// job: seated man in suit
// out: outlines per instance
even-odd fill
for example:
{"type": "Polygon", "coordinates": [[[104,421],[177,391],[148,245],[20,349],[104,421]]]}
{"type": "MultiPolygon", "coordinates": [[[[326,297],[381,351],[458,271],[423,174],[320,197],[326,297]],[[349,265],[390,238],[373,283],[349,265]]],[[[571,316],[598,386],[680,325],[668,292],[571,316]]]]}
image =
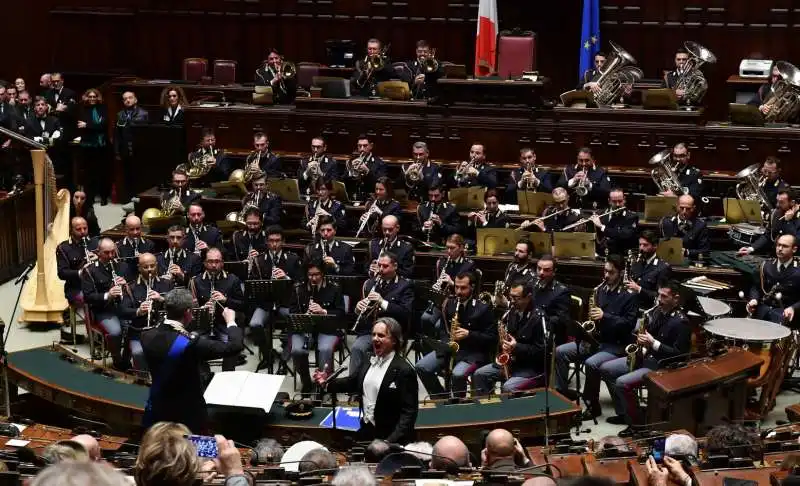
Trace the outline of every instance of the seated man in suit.
{"type": "Polygon", "coordinates": [[[772,252],[777,239],[784,234],[797,235],[798,229],[797,208],[795,206],[795,200],[790,190],[781,190],[777,195],[774,208],[766,222],[766,227],[767,231],[756,239],[751,246],[743,247],[738,250],[738,255],[761,254],[767,254],[772,252]]]}
{"type": "Polygon", "coordinates": [[[425,142],[420,141],[413,143],[412,152],[412,162],[403,166],[402,169],[408,193],[408,200],[423,201],[427,194],[427,189],[435,184],[438,184],[444,180],[440,171],[440,166],[430,160],[430,154],[428,146],[425,142]]]}
{"type": "Polygon", "coordinates": [[[604,207],[607,201],[611,187],[611,182],[606,170],[598,166],[589,147],[582,147],[578,151],[576,164],[566,166],[556,186],[567,189],[570,194],[574,208],[589,209],[593,207],[604,207]]]}
{"type": "Polygon", "coordinates": [[[118,257],[127,262],[128,266],[132,273],[128,275],[125,275],[126,279],[132,279],[136,274],[136,261],[141,253],[153,253],[155,246],[153,241],[142,236],[142,224],[140,218],[134,215],[130,215],[125,218],[124,224],[126,236],[117,244],[118,253],[118,257]]]}
{"type": "MultiPolygon", "coordinates": [[[[411,365],[402,357],[404,341],[402,327],[395,319],[388,317],[379,317],[371,328],[371,348],[373,355],[369,360],[362,361],[357,367],[352,367],[348,377],[338,379],[328,384],[329,391],[357,394],[360,398],[360,407],[363,413],[358,434],[361,440],[381,439],[393,443],[408,443],[413,441],[415,436],[414,427],[418,412],[418,389],[417,378],[411,365]]],[[[319,384],[324,384],[328,374],[317,371],[313,379],[319,384]]]]}
{"type": "Polygon", "coordinates": [[[377,96],[377,87],[378,83],[389,80],[396,77],[392,65],[390,58],[382,51],[384,47],[381,41],[375,38],[372,38],[367,41],[366,52],[366,57],[356,61],[355,69],[351,77],[351,93],[358,96],[369,97],[377,96]],[[375,69],[373,63],[377,61],[381,65],[379,69],[375,69]]]}
{"type": "Polygon", "coordinates": [[[173,225],[167,230],[168,249],[157,256],[158,266],[158,273],[163,279],[170,280],[177,286],[186,286],[191,279],[202,272],[203,266],[203,258],[200,253],[191,252],[185,248],[185,241],[186,237],[184,228],[177,225],[173,225]]]}
{"type": "Polygon", "coordinates": [[[593,224],[596,235],[596,251],[598,255],[626,255],[628,251],[636,247],[639,217],[637,213],[626,208],[626,200],[624,192],[621,188],[613,188],[609,194],[609,210],[614,210],[615,212],[602,216],[598,214],[592,215],[590,220],[593,224]]]}
{"type": "Polygon", "coordinates": [[[405,75],[403,80],[409,83],[413,99],[422,100],[436,97],[438,93],[437,86],[438,79],[444,76],[444,72],[442,62],[436,62],[436,70],[431,63],[435,61],[435,51],[432,51],[429,43],[425,40],[419,40],[416,44],[416,58],[405,63],[405,75]]]}
{"type": "Polygon", "coordinates": [[[749,293],[749,300],[747,304],[747,312],[758,319],[767,320],[778,323],[787,323],[792,322],[796,311],[800,308],[800,269],[794,257],[797,250],[797,238],[793,235],[783,235],[777,239],[775,247],[775,259],[762,262],[749,293]]]}
{"type": "Polygon", "coordinates": [[[444,201],[444,188],[435,185],[428,188],[428,201],[424,203],[419,204],[417,208],[417,237],[425,241],[432,242],[438,244],[451,235],[459,232],[459,215],[454,205],[448,202],[444,201]]]}
{"type": "Polygon", "coordinates": [[[294,102],[297,90],[297,84],[296,75],[288,78],[284,75],[284,62],[283,58],[275,48],[270,48],[266,63],[255,71],[255,86],[268,86],[272,88],[273,98],[273,103],[278,104],[290,104],[294,102]]]}
{"type": "Polygon", "coordinates": [[[676,143],[673,149],[670,158],[675,167],[674,171],[681,186],[681,191],[677,194],[670,190],[663,191],[659,194],[667,196],[679,196],[683,194],[688,194],[697,200],[702,197],[703,189],[701,175],[701,171],[695,166],[691,164],[691,154],[685,143],[676,143]]]}
{"type": "Polygon", "coordinates": [[[81,217],[74,217],[71,221],[70,235],[69,239],[59,244],[56,249],[57,270],[59,279],[65,282],[64,286],[65,296],[71,306],[84,304],[81,286],[81,272],[86,265],[97,258],[97,252],[99,241],[98,237],[88,237],[88,226],[86,220],[81,217]]]}
{"type": "MultiPolygon", "coordinates": [[[[695,75],[689,68],[688,62],[690,54],[684,47],[680,47],[676,52],[675,57],[675,70],[666,73],[664,77],[664,87],[675,90],[675,94],[679,105],[697,105],[701,103],[707,88],[707,82],[704,78],[694,90],[687,92],[685,84],[681,85],[681,80],[695,75]]],[[[702,75],[698,68],[693,68],[701,77],[702,75]]]]}
{"type": "Polygon", "coordinates": [[[374,187],[376,180],[387,175],[387,166],[381,158],[373,153],[374,145],[374,138],[366,134],[360,134],[357,139],[357,149],[352,158],[346,162],[347,169],[344,175],[344,180],[350,200],[359,201],[365,201],[369,195],[370,190],[374,187]]]}
{"type": "Polygon", "coordinates": [[[629,280],[623,283],[628,290],[638,295],[638,305],[641,310],[649,308],[657,297],[658,285],[669,278],[671,271],[670,264],[658,258],[656,253],[659,241],[657,234],[651,230],[643,230],[639,237],[639,250],[633,261],[629,263],[629,280]]]}
{"type": "Polygon", "coordinates": [[[221,231],[215,225],[205,223],[205,214],[203,209],[199,202],[193,202],[188,207],[187,218],[189,224],[185,231],[184,248],[204,256],[204,252],[213,247],[219,248],[223,248],[223,239],[221,231]]]}
{"type": "Polygon", "coordinates": [[[698,217],[694,199],[691,195],[683,195],[678,198],[678,211],[676,216],[662,218],[660,225],[662,238],[668,238],[675,237],[682,238],[683,242],[684,256],[694,260],[707,256],[710,249],[708,229],[704,219],[698,217]]]}
{"type": "Polygon", "coordinates": [[[330,216],[321,216],[317,225],[319,236],[319,242],[308,244],[305,249],[304,261],[306,264],[312,261],[320,261],[325,266],[325,275],[341,275],[346,276],[355,274],[355,259],[351,245],[340,241],[335,240],[337,229],[336,223],[330,216]]]}
{"type": "Polygon", "coordinates": [[[267,178],[265,173],[262,172],[251,181],[251,187],[252,191],[245,196],[245,201],[248,201],[255,206],[262,212],[263,225],[276,225],[280,223],[282,208],[282,198],[278,194],[268,190],[267,185],[267,178]]]}
{"type": "Polygon", "coordinates": [[[226,156],[223,150],[216,146],[216,138],[214,128],[203,128],[201,141],[197,149],[188,155],[190,163],[186,166],[188,170],[192,160],[202,161],[211,165],[211,169],[205,179],[212,181],[227,181],[232,169],[231,162],[226,156]]]}
{"type": "Polygon", "coordinates": [[[527,147],[520,150],[520,166],[510,173],[509,180],[505,190],[505,199],[506,203],[511,204],[517,203],[518,199],[518,191],[545,192],[552,192],[552,185],[549,174],[546,169],[536,165],[536,155],[533,149],[527,147]]]}
{"type": "Polygon", "coordinates": [[[774,207],[776,203],[777,196],[780,191],[785,191],[790,189],[791,185],[781,177],[782,172],[781,161],[778,157],[772,156],[767,156],[760,169],[760,174],[763,179],[763,184],[762,189],[769,203],[774,207]]]}
{"type": "MultiPolygon", "coordinates": [[[[580,212],[576,209],[570,209],[570,199],[566,190],[562,187],[556,187],[552,192],[553,200],[553,204],[547,207],[543,210],[542,217],[531,220],[526,220],[520,225],[520,229],[528,229],[529,231],[556,232],[562,232],[565,228],[574,224],[580,219],[580,212]]],[[[571,231],[578,230],[585,225],[579,225],[579,227],[572,227],[571,231]]]]}
{"type": "Polygon", "coordinates": [[[338,163],[336,159],[326,153],[327,149],[326,142],[323,137],[319,136],[313,138],[311,142],[311,155],[300,160],[297,176],[299,189],[302,194],[311,194],[312,187],[315,181],[322,179],[329,180],[337,180],[338,174],[338,163]]]}
{"type": "Polygon", "coordinates": [[[382,220],[381,227],[383,238],[376,238],[370,241],[368,252],[368,257],[365,263],[365,271],[370,275],[375,275],[379,269],[377,261],[382,252],[392,252],[396,257],[398,264],[398,273],[406,278],[410,278],[413,272],[415,253],[414,247],[410,243],[399,238],[400,226],[399,219],[395,216],[385,216],[382,220]]]}
{"type": "Polygon", "coordinates": [[[176,168],[172,173],[172,188],[162,193],[160,197],[162,209],[166,201],[175,199],[181,204],[175,205],[174,209],[176,215],[180,215],[185,214],[190,205],[200,200],[200,194],[189,189],[189,180],[187,172],[181,168],[176,168]]]}
{"type": "Polygon", "coordinates": [[[245,213],[245,219],[246,229],[237,231],[233,233],[230,243],[227,248],[226,257],[227,261],[243,261],[253,258],[266,251],[267,245],[266,233],[263,231],[262,212],[257,208],[250,208],[245,213]]]}
{"type": "Polygon", "coordinates": [[[597,81],[602,73],[603,68],[605,64],[607,56],[603,51],[598,51],[594,56],[593,60],[594,66],[585,70],[581,78],[581,81],[576,89],[591,90],[597,89],[597,81]]]}
{"type": "Polygon", "coordinates": [[[283,175],[281,168],[281,160],[275,154],[271,152],[271,148],[269,139],[266,133],[260,131],[253,134],[253,144],[254,150],[248,156],[245,163],[246,166],[256,160],[260,169],[269,177],[279,177],[283,175]]]}
{"type": "Polygon", "coordinates": [[[498,184],[496,168],[487,162],[485,146],[481,143],[473,143],[470,149],[470,156],[469,161],[462,162],[452,177],[451,187],[465,187],[480,186],[489,189],[494,189],[498,184]]]}

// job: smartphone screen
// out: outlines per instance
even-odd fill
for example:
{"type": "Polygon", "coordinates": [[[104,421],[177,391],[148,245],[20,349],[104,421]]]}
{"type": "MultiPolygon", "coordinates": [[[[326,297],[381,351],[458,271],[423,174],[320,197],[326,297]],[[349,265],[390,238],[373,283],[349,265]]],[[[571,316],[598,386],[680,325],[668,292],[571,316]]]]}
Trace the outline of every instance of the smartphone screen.
{"type": "Polygon", "coordinates": [[[661,464],[663,461],[665,448],[665,444],[666,438],[660,438],[654,440],[652,447],[652,455],[657,464],[661,464]]]}
{"type": "Polygon", "coordinates": [[[186,438],[196,446],[197,456],[207,458],[216,458],[218,455],[217,443],[215,438],[213,437],[197,435],[187,435],[186,438]]]}

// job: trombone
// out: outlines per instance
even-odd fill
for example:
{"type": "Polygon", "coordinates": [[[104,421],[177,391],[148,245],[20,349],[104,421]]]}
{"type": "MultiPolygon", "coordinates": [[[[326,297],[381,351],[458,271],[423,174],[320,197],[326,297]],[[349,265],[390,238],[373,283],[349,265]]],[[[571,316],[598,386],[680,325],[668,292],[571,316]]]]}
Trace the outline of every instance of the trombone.
{"type": "Polygon", "coordinates": [[[380,71],[386,66],[386,55],[389,45],[385,45],[378,54],[370,56],[371,55],[366,55],[362,61],[361,68],[356,83],[357,87],[362,88],[370,81],[375,71],[380,71]]]}
{"type": "Polygon", "coordinates": [[[285,61],[282,57],[279,63],[277,63],[277,69],[271,65],[268,66],[268,70],[273,77],[273,78],[278,75],[276,74],[280,71],[281,77],[279,84],[279,89],[285,93],[288,93],[285,83],[285,79],[291,79],[295,77],[297,72],[296,67],[293,63],[285,61]]]}

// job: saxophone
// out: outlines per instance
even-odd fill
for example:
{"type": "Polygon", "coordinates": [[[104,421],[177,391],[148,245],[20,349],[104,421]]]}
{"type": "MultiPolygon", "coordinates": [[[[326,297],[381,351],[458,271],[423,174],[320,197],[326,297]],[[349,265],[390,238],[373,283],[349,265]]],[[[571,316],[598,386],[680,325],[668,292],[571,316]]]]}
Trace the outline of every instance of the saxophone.
{"type": "MultiPolygon", "coordinates": [[[[644,349],[635,342],[626,346],[625,351],[627,358],[628,370],[631,372],[639,368],[644,358],[644,349]]],[[[658,303],[651,308],[646,310],[638,323],[636,333],[637,337],[647,332],[647,325],[651,318],[652,314],[658,307],[658,303]]]]}
{"type": "Polygon", "coordinates": [[[504,314],[498,322],[498,336],[499,344],[498,353],[494,362],[501,368],[504,380],[508,380],[510,376],[510,371],[508,363],[510,362],[511,356],[502,350],[502,346],[508,335],[507,323],[507,319],[511,311],[510,309],[504,313],[504,314]]]}
{"type": "MultiPolygon", "coordinates": [[[[592,308],[597,307],[597,293],[600,288],[605,284],[605,280],[598,285],[599,286],[594,287],[590,294],[588,303],[587,312],[590,312],[592,308]]],[[[587,333],[593,335],[597,332],[597,325],[592,319],[588,319],[580,324],[587,333]]]]}
{"type": "Polygon", "coordinates": [[[455,312],[452,318],[450,325],[450,339],[448,343],[448,346],[451,351],[450,363],[449,368],[451,376],[455,363],[455,358],[458,351],[460,347],[458,342],[453,339],[454,333],[460,328],[459,315],[459,310],[461,303],[457,299],[455,312]]]}

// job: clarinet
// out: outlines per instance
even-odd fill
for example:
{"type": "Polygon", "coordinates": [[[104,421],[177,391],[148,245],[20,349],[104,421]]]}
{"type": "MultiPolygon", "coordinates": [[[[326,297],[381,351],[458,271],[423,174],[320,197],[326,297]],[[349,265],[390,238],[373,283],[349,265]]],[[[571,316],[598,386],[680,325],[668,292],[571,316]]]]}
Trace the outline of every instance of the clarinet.
{"type": "MultiPolygon", "coordinates": [[[[362,319],[366,316],[371,315],[376,311],[378,306],[377,301],[373,301],[368,303],[367,307],[358,315],[356,320],[352,328],[351,327],[351,332],[355,332],[358,327],[361,323],[362,319]]],[[[381,277],[377,277],[375,283],[368,293],[366,293],[365,296],[373,291],[377,290],[382,281],[381,277]]]]}

